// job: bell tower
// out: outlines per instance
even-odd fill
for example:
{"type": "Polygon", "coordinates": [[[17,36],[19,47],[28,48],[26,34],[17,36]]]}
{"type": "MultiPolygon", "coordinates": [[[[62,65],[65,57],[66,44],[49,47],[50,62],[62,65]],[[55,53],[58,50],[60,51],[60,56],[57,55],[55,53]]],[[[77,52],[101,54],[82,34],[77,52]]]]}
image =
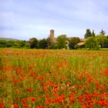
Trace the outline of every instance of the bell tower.
{"type": "Polygon", "coordinates": [[[53,41],[54,39],[54,30],[52,28],[50,31],[50,37],[53,41]]]}

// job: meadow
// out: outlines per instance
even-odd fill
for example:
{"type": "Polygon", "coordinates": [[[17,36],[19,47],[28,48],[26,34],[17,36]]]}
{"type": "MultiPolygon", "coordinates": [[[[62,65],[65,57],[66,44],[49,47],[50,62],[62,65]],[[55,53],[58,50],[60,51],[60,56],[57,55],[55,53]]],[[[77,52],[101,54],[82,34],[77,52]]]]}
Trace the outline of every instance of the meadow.
{"type": "Polygon", "coordinates": [[[88,51],[68,50],[38,50],[32,49],[34,50],[26,49],[28,50],[22,49],[8,49],[4,48],[6,49],[0,49],[0,108],[108,108],[108,51],[88,51]]]}

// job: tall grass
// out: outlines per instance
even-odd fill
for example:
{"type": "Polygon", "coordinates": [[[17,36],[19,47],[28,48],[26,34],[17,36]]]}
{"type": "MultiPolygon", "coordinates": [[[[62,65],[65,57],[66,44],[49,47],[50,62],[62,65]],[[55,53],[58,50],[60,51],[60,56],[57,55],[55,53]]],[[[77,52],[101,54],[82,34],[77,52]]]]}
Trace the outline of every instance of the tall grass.
{"type": "Polygon", "coordinates": [[[108,52],[106,51],[75,51],[65,50],[67,51],[61,50],[33,50],[6,49],[0,49],[0,108],[107,108],[108,106],[108,52]]]}

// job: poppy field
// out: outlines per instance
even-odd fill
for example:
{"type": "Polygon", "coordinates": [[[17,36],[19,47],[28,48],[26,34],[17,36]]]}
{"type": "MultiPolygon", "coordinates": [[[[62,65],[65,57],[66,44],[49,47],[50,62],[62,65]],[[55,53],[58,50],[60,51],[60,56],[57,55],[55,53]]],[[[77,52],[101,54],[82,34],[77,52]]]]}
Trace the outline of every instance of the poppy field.
{"type": "Polygon", "coordinates": [[[108,108],[108,51],[80,51],[74,50],[76,51],[70,50],[40,50],[32,49],[34,50],[26,49],[0,49],[0,108],[108,108]]]}

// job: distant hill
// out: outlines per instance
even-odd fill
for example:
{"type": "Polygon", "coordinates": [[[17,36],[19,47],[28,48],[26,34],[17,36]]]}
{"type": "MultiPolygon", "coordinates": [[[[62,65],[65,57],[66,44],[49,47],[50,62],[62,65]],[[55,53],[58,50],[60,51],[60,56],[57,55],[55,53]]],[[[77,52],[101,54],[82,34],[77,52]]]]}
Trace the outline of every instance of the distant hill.
{"type": "Polygon", "coordinates": [[[11,40],[19,40],[17,39],[12,38],[8,38],[6,37],[0,36],[0,40],[8,40],[6,41],[11,40]]]}

